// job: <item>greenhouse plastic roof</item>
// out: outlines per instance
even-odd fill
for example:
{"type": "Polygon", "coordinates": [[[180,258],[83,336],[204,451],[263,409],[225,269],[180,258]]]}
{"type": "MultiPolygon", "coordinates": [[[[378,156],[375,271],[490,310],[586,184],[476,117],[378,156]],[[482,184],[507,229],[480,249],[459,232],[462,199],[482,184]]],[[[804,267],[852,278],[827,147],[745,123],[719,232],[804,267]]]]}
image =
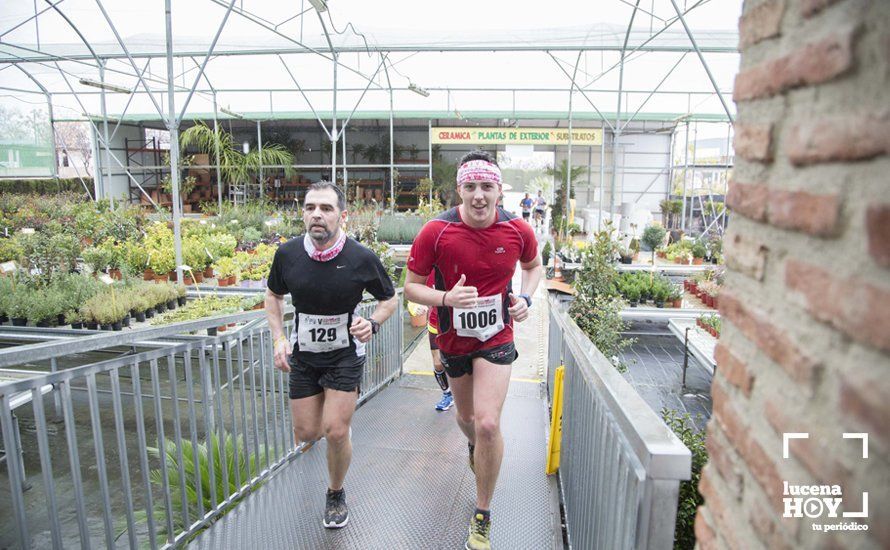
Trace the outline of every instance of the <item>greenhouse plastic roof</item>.
{"type": "MultiPolygon", "coordinates": [[[[466,118],[487,114],[521,119],[523,113],[544,113],[543,119],[572,110],[577,119],[627,118],[636,112],[636,120],[671,120],[682,114],[727,119],[724,104],[733,112],[729,95],[738,64],[736,25],[742,0],[640,0],[512,2],[508,11],[500,4],[457,0],[446,3],[365,2],[358,0],[329,0],[329,11],[318,15],[306,0],[283,3],[236,1],[220,0],[173,2],[173,60],[176,112],[180,111],[193,86],[198,87],[182,119],[212,118],[213,103],[251,119],[305,118],[314,112],[328,118],[335,109],[334,87],[339,118],[389,117],[391,88],[393,110],[398,116],[413,117],[423,113],[439,113],[435,118],[466,118]],[[721,101],[672,4],[677,2],[716,84],[725,96],[721,101]],[[198,73],[222,21],[226,20],[203,74],[198,73]],[[427,98],[410,91],[409,85],[418,85],[430,92],[427,98]],[[332,52],[337,53],[338,63],[335,77],[332,52]],[[573,73],[577,89],[569,98],[573,73]]],[[[100,117],[103,94],[109,118],[157,120],[166,112],[167,76],[163,2],[136,3],[122,0],[57,0],[35,7],[33,0],[6,0],[0,8],[0,86],[6,95],[0,102],[21,102],[40,105],[43,92],[51,94],[56,120],[100,117]],[[80,80],[107,82],[135,93],[105,92],[80,80]],[[104,76],[99,72],[99,61],[105,64],[104,76]]]]}

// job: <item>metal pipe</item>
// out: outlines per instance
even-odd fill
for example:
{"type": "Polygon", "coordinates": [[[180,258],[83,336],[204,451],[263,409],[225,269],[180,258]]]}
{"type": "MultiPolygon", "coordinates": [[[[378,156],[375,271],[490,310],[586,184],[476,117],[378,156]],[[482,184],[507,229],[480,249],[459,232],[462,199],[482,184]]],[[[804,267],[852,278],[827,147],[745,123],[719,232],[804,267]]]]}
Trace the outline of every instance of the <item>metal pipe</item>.
{"type": "Polygon", "coordinates": [[[600,153],[599,190],[598,210],[597,231],[602,231],[602,214],[603,210],[605,165],[605,143],[606,141],[605,128],[603,125],[602,129],[602,133],[600,153]]]}
{"type": "Polygon", "coordinates": [[[571,198],[572,179],[571,175],[572,169],[572,151],[573,111],[573,92],[576,86],[575,80],[582,53],[580,51],[577,56],[570,84],[569,101],[568,135],[567,146],[566,190],[564,215],[566,231],[567,233],[568,222],[571,216],[570,207],[571,203],[570,196],[571,198]]]}
{"type": "Polygon", "coordinates": [[[222,199],[223,195],[222,180],[222,174],[220,164],[221,163],[219,146],[220,136],[218,125],[218,113],[217,94],[215,90],[213,93],[213,105],[214,143],[215,152],[218,200],[218,206],[220,213],[222,210],[222,199]]]}
{"type": "Polygon", "coordinates": [[[177,119],[177,122],[182,120],[198,84],[201,78],[204,74],[205,68],[212,56],[218,40],[225,26],[236,0],[231,0],[220,25],[211,43],[204,60],[199,68],[198,72],[186,98],[183,104],[182,109],[177,119]]]}
{"type": "MultiPolygon", "coordinates": [[[[108,121],[106,107],[106,98],[105,89],[101,88],[102,93],[100,97],[100,102],[103,126],[103,141],[107,161],[110,154],[109,145],[108,121]]],[[[111,176],[109,172],[107,179],[103,176],[104,197],[109,199],[111,207],[114,208],[114,194],[111,188],[112,187],[111,176]]],[[[104,83],[104,62],[99,68],[100,82],[104,83]]],[[[105,164],[103,161],[103,169],[105,164]]]]}
{"type": "Polygon", "coordinates": [[[683,205],[681,216],[681,225],[680,229],[685,232],[686,224],[687,191],[688,160],[689,144],[689,122],[687,118],[685,132],[684,166],[683,173],[683,195],[682,199],[683,205]]]}
{"type": "Polygon", "coordinates": [[[430,204],[432,204],[433,196],[433,179],[432,156],[432,125],[431,119],[428,119],[428,131],[427,135],[428,145],[428,177],[430,181],[429,198],[430,204]]]}
{"type": "MultiPolygon", "coordinates": [[[[118,43],[125,54],[135,72],[138,79],[142,85],[160,116],[164,116],[163,110],[156,100],[147,84],[140,74],[133,58],[100,0],[96,0],[97,5],[107,22],[118,43]]],[[[166,57],[168,61],[168,87],[172,87],[174,81],[171,46],[173,39],[169,39],[167,46],[166,57]]],[[[174,115],[173,104],[169,104],[171,112],[170,118],[173,119],[174,115]]],[[[105,57],[101,63],[103,68],[109,57],[105,57]]],[[[167,12],[169,16],[169,6],[167,12]]]]}
{"type": "Polygon", "coordinates": [[[177,276],[178,280],[183,281],[182,257],[181,215],[180,206],[179,130],[179,122],[175,117],[174,71],[173,60],[172,9],[171,0],[165,0],[165,11],[168,85],[168,130],[170,134],[170,162],[172,189],[172,197],[174,233],[174,250],[177,276]]]}
{"type": "Polygon", "coordinates": [[[258,174],[259,196],[260,200],[264,200],[264,186],[262,154],[262,142],[261,123],[258,119],[256,122],[257,128],[258,152],[258,174]]]}
{"type": "Polygon", "coordinates": [[[685,20],[684,16],[675,0],[670,0],[695,51],[698,56],[705,71],[730,121],[733,122],[733,117],[725,100],[711,72],[709,67],[704,58],[702,52],[699,48],[690,29],[685,20]]]}

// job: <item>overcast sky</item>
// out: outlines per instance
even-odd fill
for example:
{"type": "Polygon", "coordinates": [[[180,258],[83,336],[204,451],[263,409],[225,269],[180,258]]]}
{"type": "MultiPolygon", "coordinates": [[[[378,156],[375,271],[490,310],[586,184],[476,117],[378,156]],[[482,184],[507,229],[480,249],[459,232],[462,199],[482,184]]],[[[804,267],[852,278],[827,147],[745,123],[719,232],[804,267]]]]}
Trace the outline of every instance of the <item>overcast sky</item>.
{"type": "MultiPolygon", "coordinates": [[[[427,35],[462,40],[509,36],[518,41],[537,32],[550,37],[575,36],[579,28],[599,32],[603,25],[615,25],[618,36],[623,34],[636,0],[603,0],[495,1],[461,0],[439,1],[331,0],[324,20],[329,30],[343,30],[348,22],[372,41],[405,40],[427,35]]],[[[539,93],[433,91],[428,99],[402,89],[394,98],[396,110],[568,110],[569,81],[556,62],[543,52],[483,54],[392,53],[389,75],[393,87],[405,89],[410,81],[428,88],[490,87],[495,88],[548,87],[566,91],[539,93]]],[[[656,95],[642,107],[642,112],[723,112],[697,56],[674,53],[648,53],[631,57],[626,65],[623,89],[641,91],[624,96],[622,110],[632,112],[641,106],[650,91],[670,72],[660,89],[666,91],[699,91],[709,95],[656,95]]],[[[242,58],[213,58],[206,74],[215,87],[295,88],[292,80],[276,56],[242,58]]],[[[106,0],[102,2],[126,43],[136,51],[141,44],[164,45],[164,0],[106,0]]],[[[280,2],[239,0],[236,4],[274,24],[288,37],[314,44],[322,42],[321,23],[307,0],[280,2]],[[310,11],[289,21],[302,6],[310,11]]],[[[211,40],[226,9],[210,0],[173,1],[174,43],[211,40]]],[[[36,43],[38,26],[41,46],[78,43],[78,38],[58,15],[51,11],[1,38],[3,42],[31,46],[36,43]]],[[[220,94],[220,103],[240,112],[305,111],[310,107],[298,92],[280,93],[230,93],[220,94]]],[[[114,39],[94,0],[66,0],[58,5],[89,41],[113,43],[114,39]]],[[[695,30],[736,29],[742,0],[706,0],[686,17],[695,30]]],[[[618,70],[599,75],[617,61],[617,53],[588,52],[580,58],[578,82],[592,89],[617,89],[618,70]]],[[[333,84],[332,64],[316,55],[286,56],[286,62],[302,87],[332,88],[333,84]]],[[[670,0],[640,0],[633,30],[646,33],[659,30],[675,13],[670,0]]],[[[230,15],[220,45],[247,44],[269,39],[269,33],[238,14],[230,15]]],[[[34,13],[34,0],[3,0],[0,4],[0,33],[5,31],[34,13]]],[[[738,55],[707,54],[707,60],[722,90],[729,91],[738,67],[738,55]]],[[[618,94],[590,91],[586,97],[574,94],[574,110],[592,112],[591,102],[602,111],[616,111],[618,94]]],[[[98,113],[98,96],[85,94],[82,107],[70,97],[56,96],[57,117],[75,117],[83,112],[98,113]]],[[[29,70],[53,90],[68,90],[54,67],[29,65],[29,70]]],[[[372,75],[380,59],[362,54],[344,55],[341,61],[372,75]]],[[[35,88],[18,70],[0,67],[0,86],[35,88]]],[[[360,104],[360,110],[388,110],[388,93],[371,91],[360,104]]],[[[188,59],[177,61],[178,84],[190,86],[195,76],[195,65],[188,59]]],[[[363,87],[366,81],[342,68],[338,74],[338,88],[363,87]]],[[[31,108],[24,101],[41,103],[41,98],[1,92],[0,102],[31,108]]],[[[306,93],[314,109],[332,109],[331,92],[306,93]]],[[[145,95],[136,95],[129,108],[129,113],[150,113],[156,110],[145,95]]],[[[361,94],[357,91],[338,94],[338,110],[350,112],[361,94]]],[[[198,94],[189,106],[192,112],[212,111],[211,96],[198,94]]],[[[130,96],[108,93],[108,112],[121,112],[130,96]]],[[[65,62],[62,67],[73,75],[97,78],[96,70],[65,62]]],[[[163,58],[152,61],[147,72],[160,81],[167,77],[163,58]]],[[[109,71],[107,80],[132,89],[135,79],[109,71]]],[[[577,53],[554,53],[570,72],[577,53]]],[[[125,60],[110,62],[108,68],[133,73],[125,60]]],[[[76,91],[97,91],[78,84],[76,77],[71,83],[76,91]]],[[[385,72],[379,73],[375,85],[386,85],[385,72]]],[[[176,100],[181,106],[186,94],[178,94],[176,100]]],[[[162,81],[151,85],[160,92],[162,81]]],[[[686,2],[677,0],[682,10],[686,2]]]]}

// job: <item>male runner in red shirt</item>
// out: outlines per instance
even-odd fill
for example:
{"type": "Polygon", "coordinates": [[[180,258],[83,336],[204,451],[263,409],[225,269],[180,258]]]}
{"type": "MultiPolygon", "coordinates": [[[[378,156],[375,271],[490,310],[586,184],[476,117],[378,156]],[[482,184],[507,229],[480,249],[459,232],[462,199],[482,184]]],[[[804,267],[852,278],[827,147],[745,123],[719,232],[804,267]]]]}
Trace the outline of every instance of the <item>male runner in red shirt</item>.
{"type": "Polygon", "coordinates": [[[511,366],[517,355],[513,341],[512,320],[523,321],[528,317],[531,297],[543,273],[534,232],[528,224],[496,206],[502,190],[500,170],[489,153],[474,150],[460,159],[456,187],[463,203],[427,223],[415,239],[409,258],[405,289],[406,297],[413,302],[438,307],[439,333],[437,340],[457,408],[457,423],[468,439],[470,465],[476,475],[477,498],[466,544],[468,550],[490,550],[490,506],[503,455],[503,441],[500,431],[500,416],[510,380],[511,366]],[[515,295],[510,284],[518,260],[522,271],[521,292],[515,295]],[[424,284],[431,271],[435,278],[435,289],[424,284]]]}

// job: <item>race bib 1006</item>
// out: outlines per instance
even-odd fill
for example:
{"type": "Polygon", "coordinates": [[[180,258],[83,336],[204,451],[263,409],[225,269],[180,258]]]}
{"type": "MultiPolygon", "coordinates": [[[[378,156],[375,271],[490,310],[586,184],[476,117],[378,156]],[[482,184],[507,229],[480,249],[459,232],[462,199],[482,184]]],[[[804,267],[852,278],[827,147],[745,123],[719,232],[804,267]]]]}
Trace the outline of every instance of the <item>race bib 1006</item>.
{"type": "Polygon", "coordinates": [[[319,353],[345,348],[349,346],[348,322],[348,313],[337,315],[315,315],[299,313],[297,339],[300,351],[319,353]]]}
{"type": "Polygon", "coordinates": [[[457,336],[472,337],[484,342],[504,329],[502,294],[478,298],[475,306],[471,308],[453,308],[453,322],[457,336]]]}

